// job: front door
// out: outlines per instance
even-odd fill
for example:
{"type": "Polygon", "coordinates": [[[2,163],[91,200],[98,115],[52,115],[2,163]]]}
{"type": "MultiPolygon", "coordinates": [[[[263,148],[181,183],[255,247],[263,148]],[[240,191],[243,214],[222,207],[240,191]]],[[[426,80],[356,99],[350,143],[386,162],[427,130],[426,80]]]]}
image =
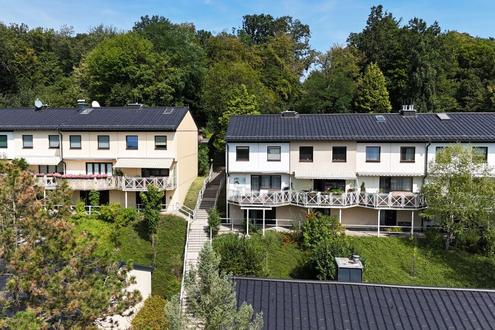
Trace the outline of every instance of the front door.
{"type": "Polygon", "coordinates": [[[387,226],[396,226],[397,224],[397,211],[395,210],[383,210],[381,211],[380,220],[380,225],[387,226]]]}

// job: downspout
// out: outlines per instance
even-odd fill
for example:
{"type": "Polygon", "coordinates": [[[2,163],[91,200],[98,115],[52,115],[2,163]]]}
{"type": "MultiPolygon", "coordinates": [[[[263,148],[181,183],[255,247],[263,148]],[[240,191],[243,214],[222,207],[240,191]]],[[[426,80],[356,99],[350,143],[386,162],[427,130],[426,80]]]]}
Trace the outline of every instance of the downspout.
{"type": "Polygon", "coordinates": [[[63,135],[61,130],[59,128],[58,132],[59,136],[59,144],[60,156],[62,163],[63,169],[63,173],[65,176],[66,172],[66,166],[63,155],[63,135]]]}
{"type": "Polygon", "coordinates": [[[229,148],[229,144],[227,143],[225,143],[225,161],[226,165],[225,178],[225,185],[226,193],[225,197],[226,201],[226,211],[225,209],[226,214],[226,218],[229,219],[229,214],[230,206],[228,202],[229,188],[230,188],[229,183],[229,157],[228,159],[229,153],[228,155],[229,148]]]}

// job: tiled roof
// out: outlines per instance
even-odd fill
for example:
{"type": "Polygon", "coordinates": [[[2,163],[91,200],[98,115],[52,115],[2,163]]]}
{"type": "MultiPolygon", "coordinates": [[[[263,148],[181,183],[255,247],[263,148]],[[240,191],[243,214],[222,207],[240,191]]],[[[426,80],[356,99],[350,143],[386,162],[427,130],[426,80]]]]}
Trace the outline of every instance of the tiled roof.
{"type": "Polygon", "coordinates": [[[495,141],[495,112],[493,113],[448,113],[449,119],[443,120],[436,114],[432,113],[418,114],[414,117],[405,117],[398,113],[384,114],[302,114],[295,117],[284,117],[279,114],[251,116],[235,116],[230,120],[226,136],[228,142],[255,141],[339,140],[356,141],[372,141],[465,142],[478,142],[495,141]],[[382,123],[376,117],[381,115],[385,119],[382,123]]]}
{"type": "Polygon", "coordinates": [[[495,291],[485,290],[453,289],[378,285],[314,281],[298,281],[244,278],[234,278],[238,304],[245,302],[251,304],[256,312],[263,311],[264,329],[493,329],[495,322],[495,291]]]}
{"type": "Polygon", "coordinates": [[[102,107],[100,108],[88,108],[81,110],[74,108],[47,108],[40,110],[34,110],[34,108],[8,109],[0,109],[0,131],[17,130],[53,130],[76,131],[147,131],[153,130],[160,131],[175,131],[189,109],[185,107],[179,107],[167,108],[163,107],[149,108],[144,107],[140,108],[136,107],[102,107]]]}

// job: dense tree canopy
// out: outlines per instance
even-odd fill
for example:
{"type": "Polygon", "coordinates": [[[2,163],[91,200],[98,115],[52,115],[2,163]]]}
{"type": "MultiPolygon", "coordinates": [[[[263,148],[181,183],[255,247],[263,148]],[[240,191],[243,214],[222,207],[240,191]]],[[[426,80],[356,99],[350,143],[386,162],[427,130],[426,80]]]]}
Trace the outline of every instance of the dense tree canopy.
{"type": "Polygon", "coordinates": [[[443,31],[437,21],[430,24],[415,16],[405,23],[379,5],[372,8],[363,31],[349,34],[347,45],[332,47],[328,52],[318,53],[310,47],[311,30],[308,25],[291,16],[274,17],[268,14],[252,14],[244,16],[240,27],[217,34],[202,30],[198,31],[192,23],[174,23],[162,16],[144,16],[137,21],[131,31],[118,32],[111,27],[99,26],[86,33],[75,34],[70,28],[53,29],[29,28],[25,24],[0,25],[0,107],[31,106],[37,96],[50,106],[72,106],[77,98],[95,99],[104,105],[124,105],[130,102],[139,102],[148,105],[188,105],[199,125],[214,136],[222,134],[218,120],[228,109],[228,101],[244,84],[249,104],[253,95],[259,113],[272,113],[287,110],[311,113],[398,111],[403,104],[415,104],[418,111],[492,111],[495,105],[495,40],[475,37],[457,31],[443,31]],[[382,95],[380,111],[365,100],[367,96],[382,95]],[[380,76],[380,84],[369,81],[371,73],[380,76]]]}

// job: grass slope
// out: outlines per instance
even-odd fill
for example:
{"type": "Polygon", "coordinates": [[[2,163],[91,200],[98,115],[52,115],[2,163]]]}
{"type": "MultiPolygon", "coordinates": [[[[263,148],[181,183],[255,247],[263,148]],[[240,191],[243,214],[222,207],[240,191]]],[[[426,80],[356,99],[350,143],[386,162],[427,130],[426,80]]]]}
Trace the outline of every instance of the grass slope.
{"type": "Polygon", "coordinates": [[[393,284],[434,286],[455,287],[495,288],[495,258],[465,252],[456,250],[446,251],[440,248],[433,248],[427,245],[425,241],[420,238],[417,242],[415,267],[413,270],[414,243],[406,238],[390,237],[386,238],[368,237],[353,237],[352,240],[357,250],[364,258],[366,263],[364,277],[365,282],[393,284]]]}
{"type": "Polygon", "coordinates": [[[195,179],[195,180],[191,185],[186,196],[184,203],[184,205],[192,209],[194,209],[196,205],[198,193],[202,186],[205,179],[205,177],[204,176],[200,176],[195,179]]]}
{"type": "MultiPolygon", "coordinates": [[[[183,251],[185,242],[186,222],[180,217],[167,215],[162,217],[161,221],[158,228],[157,241],[157,252],[156,267],[152,277],[152,293],[163,297],[168,298],[179,292],[182,273],[183,259],[183,251]]],[[[117,249],[116,256],[117,260],[128,261],[132,261],[139,264],[148,265],[152,265],[152,252],[151,243],[146,233],[145,227],[143,222],[124,228],[119,233],[119,239],[120,245],[117,249]]],[[[115,247],[111,240],[112,224],[107,223],[96,219],[86,219],[77,224],[78,228],[87,232],[98,238],[100,251],[114,251],[115,247]]]]}

